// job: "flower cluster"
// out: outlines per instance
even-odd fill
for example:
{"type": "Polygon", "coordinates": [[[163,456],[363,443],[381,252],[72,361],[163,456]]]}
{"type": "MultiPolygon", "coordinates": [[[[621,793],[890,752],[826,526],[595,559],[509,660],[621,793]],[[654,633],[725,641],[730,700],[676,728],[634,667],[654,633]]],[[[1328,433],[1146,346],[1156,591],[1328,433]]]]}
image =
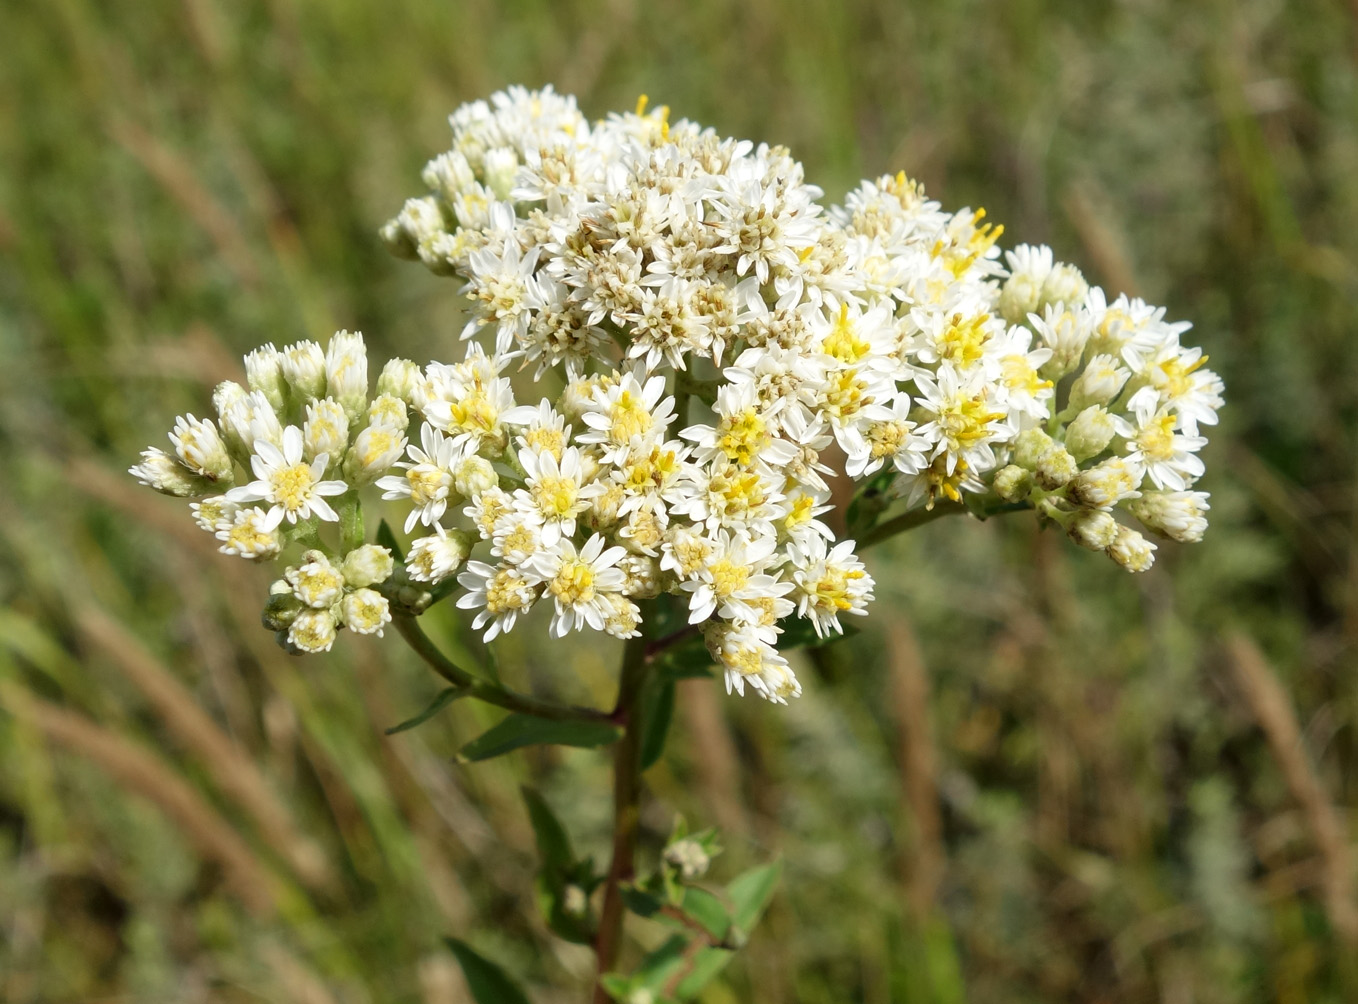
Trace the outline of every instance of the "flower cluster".
{"type": "Polygon", "coordinates": [[[362,338],[341,331],[325,351],[310,341],[246,358],[249,389],[226,383],[216,391],[217,423],[182,417],[171,435],[174,453],[148,450],[133,473],[155,489],[198,500],[194,516],[232,554],[268,560],[293,542],[309,551],[275,588],[274,620],[292,650],[326,649],[337,626],[376,632],[390,615],[370,598],[384,579],[445,596],[453,582],[489,641],[541,602],[552,607],[552,636],[587,628],[627,639],[644,631],[641,603],[667,593],[684,604],[731,688],[782,702],[800,689],[777,645],[792,617],[806,620],[818,635],[843,630],[840,614],[863,615],[874,586],[850,539],[838,540],[826,521],[832,476],[866,482],[881,507],[899,497],[905,510],[965,501],[1030,508],[1131,571],[1150,567],[1155,546],[1131,524],[1179,541],[1199,540],[1205,528],[1201,429],[1215,423],[1223,385],[1159,307],[1106,295],[1045,248],[1022,246],[1003,254],[982,210],[947,213],[902,174],[864,183],[830,211],[786,149],[737,141],[646,106],[590,124],[568,96],[516,88],[453,114],[453,144],[424,170],[429,195],[410,200],[381,233],[394,253],[461,280],[470,311],[461,362],[387,363],[370,402],[362,338]],[[362,584],[343,569],[362,544],[358,492],[374,482],[383,499],[408,506],[405,533],[418,533],[400,570],[362,584]],[[340,523],[341,551],[327,558],[316,532],[322,522],[340,523]],[[532,399],[516,396],[510,367],[532,371],[532,399]]]}

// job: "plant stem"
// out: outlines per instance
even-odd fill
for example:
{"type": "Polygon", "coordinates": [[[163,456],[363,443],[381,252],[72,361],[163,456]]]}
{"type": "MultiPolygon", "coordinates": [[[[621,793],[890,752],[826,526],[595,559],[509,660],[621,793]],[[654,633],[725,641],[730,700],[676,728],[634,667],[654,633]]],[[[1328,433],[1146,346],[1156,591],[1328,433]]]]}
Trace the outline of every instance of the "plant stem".
{"type": "MultiPolygon", "coordinates": [[[[969,508],[958,503],[949,502],[936,505],[931,509],[913,509],[897,516],[875,527],[863,537],[858,547],[860,551],[906,531],[911,530],[948,515],[973,512],[969,508]]],[[[987,506],[979,516],[983,518],[1034,508],[1029,501],[1010,503],[1001,502],[987,506]]]]}
{"type": "MultiPolygon", "coordinates": [[[[612,859],[606,882],[595,947],[599,977],[613,970],[621,950],[624,914],[621,885],[632,878],[639,823],[641,729],[633,714],[642,691],[648,666],[648,643],[645,634],[627,641],[620,678],[618,698],[611,719],[624,727],[623,738],[615,745],[614,804],[615,814],[612,859]]],[[[610,998],[600,983],[595,983],[594,1004],[609,1004],[610,998]]]]}
{"type": "Polygon", "coordinates": [[[458,666],[439,650],[413,617],[399,614],[393,617],[393,624],[412,649],[437,673],[454,686],[465,690],[470,697],[523,714],[551,720],[590,721],[608,721],[611,715],[596,709],[556,704],[514,691],[476,676],[458,666]]]}

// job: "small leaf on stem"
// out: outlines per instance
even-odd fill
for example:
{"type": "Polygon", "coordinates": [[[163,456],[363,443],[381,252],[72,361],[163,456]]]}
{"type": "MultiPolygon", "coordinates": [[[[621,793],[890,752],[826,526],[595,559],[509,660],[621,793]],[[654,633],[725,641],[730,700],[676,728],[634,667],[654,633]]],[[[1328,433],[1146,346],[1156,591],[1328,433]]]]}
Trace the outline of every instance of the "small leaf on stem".
{"type": "Polygon", "coordinates": [[[459,759],[465,762],[474,762],[489,759],[528,745],[552,744],[586,748],[592,748],[609,745],[621,738],[624,730],[608,722],[553,720],[515,713],[508,716],[481,736],[465,745],[459,753],[459,759]]]}

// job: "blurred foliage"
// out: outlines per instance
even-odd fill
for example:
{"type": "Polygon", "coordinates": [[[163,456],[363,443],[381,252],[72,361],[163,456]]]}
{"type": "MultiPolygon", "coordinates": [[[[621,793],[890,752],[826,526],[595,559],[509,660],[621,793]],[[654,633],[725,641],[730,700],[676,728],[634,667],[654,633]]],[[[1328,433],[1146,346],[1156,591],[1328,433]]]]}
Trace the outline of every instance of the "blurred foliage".
{"type": "MultiPolygon", "coordinates": [[[[439,687],[398,642],[345,639],[329,657],[291,661],[257,625],[268,573],[219,556],[178,505],[139,488],[121,471],[258,345],[361,327],[379,355],[446,356],[458,327],[454,286],[385,257],[374,231],[419,186],[418,168],[445,144],[447,112],[510,82],[555,83],[596,116],[649,96],[724,133],[789,144],[833,201],[860,177],[905,168],[949,207],[984,204],[1012,243],[1045,240],[1108,289],[1138,291],[1188,321],[1228,384],[1228,405],[1207,457],[1214,527],[1201,547],[1163,546],[1156,570],[1136,579],[1013,516],[976,526],[943,520],[874,554],[879,597],[863,633],[798,665],[808,693],[788,710],[726,697],[705,680],[682,683],[671,751],[650,773],[644,849],[657,854],[677,812],[724,830],[717,881],[779,853],[785,881],[749,947],[702,997],[707,1004],[1358,1001],[1350,842],[1358,796],[1358,572],[1355,437],[1358,337],[1358,7],[1319,0],[992,0],[694,3],[386,0],[148,0],[137,5],[10,0],[0,12],[0,799],[0,999],[13,1003],[90,1001],[467,1001],[445,934],[528,979],[539,1004],[583,997],[591,953],[552,937],[534,910],[534,838],[518,789],[532,782],[564,817],[581,852],[604,858],[609,824],[606,759],[595,751],[529,749],[489,763],[453,767],[450,757],[497,716],[461,701],[415,732],[382,734],[429,704],[439,687]],[[1249,660],[1288,695],[1245,685],[1249,660]]],[[[612,697],[615,649],[554,643],[533,623],[506,639],[498,663],[515,685],[602,704],[612,697]]],[[[446,610],[430,629],[473,660],[481,647],[446,610]]],[[[665,935],[638,925],[644,948],[665,935]]]]}

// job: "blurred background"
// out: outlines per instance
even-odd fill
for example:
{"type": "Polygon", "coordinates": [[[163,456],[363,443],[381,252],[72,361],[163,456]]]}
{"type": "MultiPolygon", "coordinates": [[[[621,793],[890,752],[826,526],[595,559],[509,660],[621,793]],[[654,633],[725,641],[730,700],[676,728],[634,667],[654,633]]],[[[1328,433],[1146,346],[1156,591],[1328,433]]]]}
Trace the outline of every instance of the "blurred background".
{"type": "MultiPolygon", "coordinates": [[[[9,1002],[459,1002],[469,999],[438,938],[451,932],[526,977],[540,1004],[584,999],[592,956],[549,935],[534,909],[532,836],[517,786],[537,784],[586,848],[606,858],[610,807],[603,755],[539,750],[462,768],[449,757],[496,716],[460,703],[421,729],[389,738],[382,731],[424,707],[439,683],[399,643],[343,637],[329,657],[290,660],[257,624],[269,571],[221,556],[178,503],[138,487],[124,470],[185,411],[206,412],[211,388],[254,346],[362,328],[376,357],[449,358],[459,326],[456,284],[387,257],[374,232],[420,186],[419,167],[447,144],[447,113],[514,81],[575,93],[591,117],[633,106],[639,93],[727,134],[788,144],[833,203],[860,178],[905,169],[949,208],[984,205],[1012,244],[1046,241],[1094,282],[1169,305],[1226,380],[1228,403],[1207,454],[1212,528],[1201,546],[1163,545],[1154,571],[1136,578],[1019,517],[935,523],[871,554],[878,598],[862,635],[797,664],[807,693],[786,710],[686,682],[668,756],[647,775],[646,848],[653,855],[677,812],[726,834],[715,877],[781,854],[785,882],[749,946],[702,999],[707,1003],[1358,1002],[1358,920],[1352,835],[1358,831],[1358,458],[1358,4],[1315,0],[1018,0],[665,2],[344,0],[146,0],[131,7],[83,0],[0,5],[0,953],[0,999],[9,1002]]],[[[605,704],[612,695],[615,652],[599,645],[548,651],[534,625],[507,638],[499,663],[517,686],[605,704]]],[[[430,626],[455,651],[479,651],[454,610],[430,626]]]]}

